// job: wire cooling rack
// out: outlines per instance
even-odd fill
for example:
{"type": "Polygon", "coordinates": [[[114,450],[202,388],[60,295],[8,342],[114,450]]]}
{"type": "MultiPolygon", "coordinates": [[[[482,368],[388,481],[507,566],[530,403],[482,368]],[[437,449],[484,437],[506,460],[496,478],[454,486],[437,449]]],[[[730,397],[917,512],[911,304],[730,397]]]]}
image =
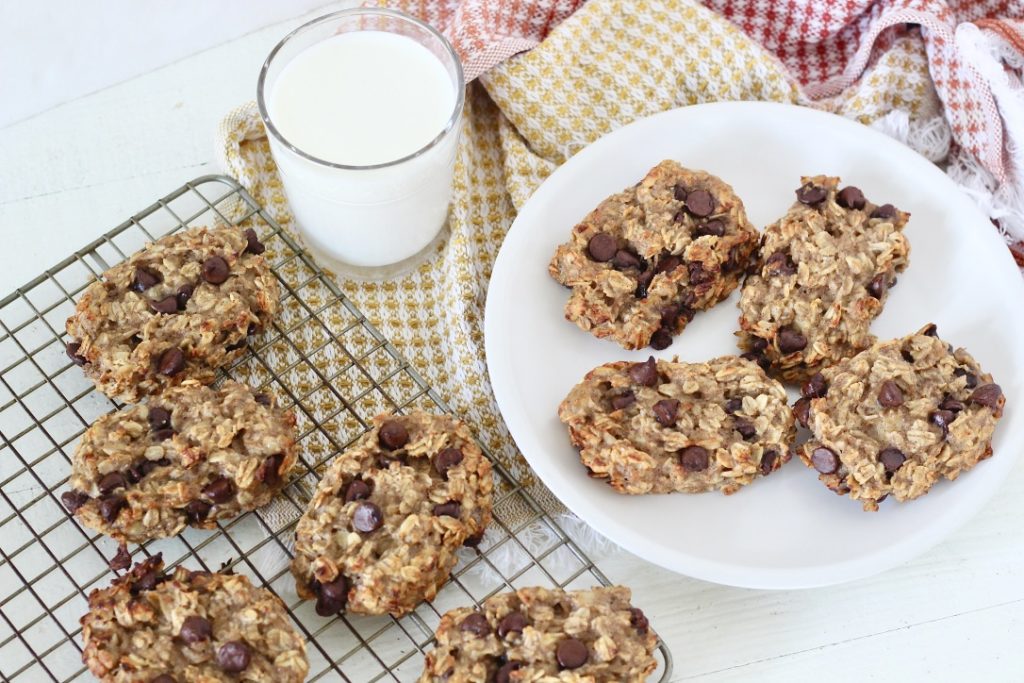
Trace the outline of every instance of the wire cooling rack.
{"type": "MultiPolygon", "coordinates": [[[[477,550],[462,548],[456,570],[435,599],[403,617],[316,616],[312,602],[298,600],[288,566],[294,527],[323,465],[363,433],[375,413],[418,408],[451,412],[445,402],[324,273],[231,177],[206,176],[187,183],[0,301],[0,645],[0,678],[18,682],[92,680],[82,665],[79,618],[87,610],[87,593],[113,579],[108,563],[117,549],[112,541],[80,527],[59,504],[59,494],[66,489],[71,455],[83,430],[97,417],[121,406],[98,393],[64,354],[64,321],[74,310],[74,299],[96,276],[154,239],[187,226],[229,223],[256,228],[283,291],[281,313],[273,328],[250,342],[251,353],[226,370],[225,375],[274,392],[298,417],[301,468],[272,506],[219,524],[215,531],[189,529],[179,536],[134,547],[133,562],[161,551],[167,565],[215,570],[225,565],[280,595],[307,644],[311,681],[415,681],[441,615],[450,608],[478,604],[497,592],[533,585],[583,588],[610,582],[501,464],[495,460],[495,519],[477,550]]],[[[666,681],[671,673],[671,656],[662,644],[655,680],[666,681]]]]}

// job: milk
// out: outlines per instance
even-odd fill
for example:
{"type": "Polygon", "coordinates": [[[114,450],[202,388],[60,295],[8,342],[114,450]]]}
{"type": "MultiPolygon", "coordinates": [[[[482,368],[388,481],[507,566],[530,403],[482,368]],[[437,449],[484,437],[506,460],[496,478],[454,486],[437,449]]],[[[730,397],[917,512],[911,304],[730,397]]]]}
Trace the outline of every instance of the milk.
{"type": "Polygon", "coordinates": [[[401,17],[415,26],[402,28],[402,34],[385,30],[361,29],[338,33],[344,26],[297,49],[287,44],[300,38],[304,28],[285,39],[264,68],[260,104],[268,124],[270,144],[293,215],[309,245],[343,264],[365,268],[394,264],[416,255],[434,240],[446,219],[462,104],[461,70],[445,41],[417,21],[401,17]]]}

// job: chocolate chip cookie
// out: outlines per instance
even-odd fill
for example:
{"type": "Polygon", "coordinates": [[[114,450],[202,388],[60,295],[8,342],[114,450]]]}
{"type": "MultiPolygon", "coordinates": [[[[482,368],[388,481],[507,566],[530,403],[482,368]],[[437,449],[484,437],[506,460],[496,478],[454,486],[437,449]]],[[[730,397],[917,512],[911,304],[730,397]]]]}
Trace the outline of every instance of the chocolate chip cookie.
{"type": "Polygon", "coordinates": [[[568,426],[570,437],[591,476],[604,479],[618,492],[634,494],[720,490],[729,495],[758,477],[769,475],[789,459],[795,428],[784,388],[753,362],[727,355],[704,363],[684,363],[650,359],[643,363],[613,362],[595,368],[572,390],[559,407],[559,419],[568,426]]]}
{"type": "Polygon", "coordinates": [[[1000,388],[964,349],[955,350],[937,337],[935,325],[928,325],[915,334],[878,344],[816,375],[802,387],[803,396],[793,409],[799,420],[812,430],[812,437],[798,450],[804,463],[818,471],[820,480],[837,493],[860,501],[865,510],[877,510],[879,502],[890,495],[902,502],[922,496],[942,477],[952,480],[992,454],[991,438],[1006,401],[1000,388]]]}
{"type": "Polygon", "coordinates": [[[630,590],[622,585],[570,592],[540,588],[525,588],[488,598],[479,610],[460,608],[445,613],[437,629],[435,649],[427,653],[420,683],[477,683],[481,682],[510,683],[533,681],[571,681],[599,683],[644,683],[657,666],[653,655],[657,640],[643,612],[630,604],[630,590]]]}
{"type": "Polygon", "coordinates": [[[550,276],[573,291],[565,308],[565,317],[598,338],[611,338],[627,349],[668,347],[699,310],[709,309],[734,291],[757,243],[758,235],[747,219],[743,204],[728,184],[705,172],[686,169],[672,161],[662,161],[635,186],[606,199],[573,229],[570,241],[559,246],[549,266],[550,276]]]}
{"type": "Polygon", "coordinates": [[[762,364],[771,374],[789,381],[805,381],[817,372],[872,345],[875,340],[868,327],[881,312],[891,287],[896,284],[896,275],[908,265],[909,244],[902,232],[910,215],[888,204],[874,205],[854,186],[839,187],[839,178],[820,176],[803,179],[803,184],[796,192],[797,200],[787,214],[764,231],[758,263],[745,280],[740,298],[739,345],[746,356],[762,364]]]}
{"type": "Polygon", "coordinates": [[[149,399],[148,403],[132,406],[99,418],[83,435],[73,457],[70,490],[62,494],[62,502],[82,524],[121,541],[137,542],[178,534],[186,525],[213,529],[217,520],[226,519],[267,504],[284,483],[296,457],[295,415],[277,408],[270,394],[253,394],[246,385],[227,380],[220,389],[201,386],[191,381],[149,399]]]}
{"type": "Polygon", "coordinates": [[[198,227],[163,237],[108,271],[85,290],[66,326],[70,339],[66,352],[106,396],[130,403],[190,379],[206,384],[214,380],[215,370],[243,354],[247,337],[269,326],[278,306],[278,285],[262,255],[265,248],[253,230],[230,227],[215,229],[198,227]]]}
{"type": "Polygon", "coordinates": [[[346,610],[354,613],[403,615],[423,601],[432,599],[449,574],[457,559],[458,547],[478,543],[491,518],[492,475],[490,466],[465,423],[452,417],[416,411],[404,416],[384,414],[374,418],[372,429],[330,464],[296,529],[295,557],[292,566],[299,597],[316,600],[316,612],[324,617],[346,610]]]}
{"type": "Polygon", "coordinates": [[[282,601],[269,591],[254,587],[248,578],[239,575],[188,570],[179,566],[170,574],[164,573],[162,559],[158,554],[138,564],[106,588],[92,590],[88,598],[89,612],[81,618],[83,646],[82,658],[89,671],[105,683],[165,683],[250,681],[265,683],[301,683],[307,674],[308,665],[303,638],[294,630],[282,601]]]}

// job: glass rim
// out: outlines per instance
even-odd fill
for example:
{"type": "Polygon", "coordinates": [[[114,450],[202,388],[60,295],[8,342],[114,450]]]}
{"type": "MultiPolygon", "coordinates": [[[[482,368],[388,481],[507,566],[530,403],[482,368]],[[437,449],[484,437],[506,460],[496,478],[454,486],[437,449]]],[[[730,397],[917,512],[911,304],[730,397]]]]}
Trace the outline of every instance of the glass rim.
{"type": "Polygon", "coordinates": [[[281,39],[269,53],[260,71],[257,86],[257,106],[262,120],[268,132],[290,151],[321,166],[347,170],[375,170],[397,165],[417,158],[436,146],[452,132],[461,117],[464,106],[465,94],[464,72],[460,58],[448,40],[434,27],[414,17],[394,9],[359,7],[340,10],[313,19],[296,28],[281,39]],[[452,113],[442,130],[432,140],[413,152],[397,159],[368,165],[354,165],[328,161],[307,152],[290,142],[275,125],[271,119],[264,95],[267,75],[273,61],[283,47],[294,38],[321,24],[340,18],[361,15],[372,15],[388,17],[406,22],[424,30],[438,39],[454,65],[456,74],[456,101],[452,113]]]}

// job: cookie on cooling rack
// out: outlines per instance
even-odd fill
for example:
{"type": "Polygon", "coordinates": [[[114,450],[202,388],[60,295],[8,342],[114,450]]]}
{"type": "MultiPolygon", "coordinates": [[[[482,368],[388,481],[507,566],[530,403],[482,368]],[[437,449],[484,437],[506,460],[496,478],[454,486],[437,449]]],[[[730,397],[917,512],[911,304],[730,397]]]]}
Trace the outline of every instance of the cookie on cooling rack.
{"type": "Polygon", "coordinates": [[[565,317],[598,338],[611,338],[626,349],[666,348],[691,320],[697,310],[708,309],[728,296],[736,287],[757,244],[758,234],[748,221],[741,201],[727,183],[705,172],[686,169],[673,161],[663,161],[651,170],[637,185],[604,200],[572,230],[571,240],[559,246],[549,266],[550,276],[573,291],[565,307],[565,317]]]}
{"type": "Polygon", "coordinates": [[[837,493],[860,501],[865,510],[877,510],[879,502],[890,495],[902,502],[922,496],[941,478],[952,480],[992,454],[991,439],[1006,400],[1000,388],[964,349],[955,350],[937,337],[935,325],[929,325],[912,335],[878,344],[823,371],[806,384],[795,408],[799,420],[809,426],[813,436],[799,448],[802,460],[819,473],[819,479],[837,493]]]}
{"type": "Polygon", "coordinates": [[[292,566],[300,598],[316,598],[316,612],[324,617],[345,610],[358,613],[403,615],[424,600],[432,599],[456,563],[456,551],[462,544],[477,544],[491,518],[492,469],[464,422],[447,415],[435,415],[418,411],[405,415],[380,415],[373,419],[373,428],[329,465],[296,529],[295,556],[292,566]]]}
{"type": "Polygon", "coordinates": [[[163,572],[163,561],[158,554],[138,564],[106,588],[92,590],[88,598],[89,612],[81,618],[84,665],[104,683],[171,683],[191,681],[256,681],[270,683],[301,683],[309,670],[303,638],[295,631],[282,601],[270,591],[254,587],[246,576],[188,570],[179,566],[170,575],[163,572]]]}
{"type": "Polygon", "coordinates": [[[227,519],[266,504],[285,483],[286,476],[296,460],[294,415],[277,407],[269,394],[253,394],[249,387],[229,380],[219,389],[188,383],[170,389],[144,403],[102,417],[85,431],[74,455],[69,490],[62,495],[62,501],[82,524],[119,540],[137,542],[177,534],[187,525],[211,529],[217,520],[227,519]]]}
{"type": "Polygon", "coordinates": [[[786,460],[796,431],[784,388],[754,363],[734,356],[726,356],[703,363],[670,362],[651,358],[642,363],[612,362],[593,369],[565,398],[559,408],[559,419],[568,426],[570,436],[591,476],[604,479],[618,492],[632,494],[679,492],[695,493],[718,489],[728,494],[779,468],[786,460]]]}
{"type": "Polygon", "coordinates": [[[591,681],[595,683],[643,683],[657,666],[653,654],[658,642],[643,612],[630,604],[630,589],[620,586],[568,592],[541,588],[527,588],[497,595],[484,601],[481,609],[461,608],[446,612],[437,628],[435,649],[427,653],[420,683],[476,683],[482,681],[513,683],[520,681],[591,681]]]}
{"type": "Polygon", "coordinates": [[[278,307],[278,285],[262,255],[265,249],[254,230],[229,227],[214,229],[200,227],[165,236],[104,273],[101,279],[87,287],[66,325],[70,339],[66,352],[105,395],[130,404],[190,378],[205,384],[213,381],[216,370],[243,354],[247,336],[268,327],[278,307]]]}
{"type": "Polygon", "coordinates": [[[881,312],[897,274],[908,265],[909,243],[902,232],[910,215],[887,204],[879,206],[868,201],[856,186],[839,187],[839,178],[818,176],[803,179],[796,201],[786,215],[764,230],[758,266],[745,280],[740,298],[739,345],[747,356],[760,362],[771,374],[789,381],[804,381],[817,372],[870,346],[876,340],[869,330],[870,324],[881,312]]]}

